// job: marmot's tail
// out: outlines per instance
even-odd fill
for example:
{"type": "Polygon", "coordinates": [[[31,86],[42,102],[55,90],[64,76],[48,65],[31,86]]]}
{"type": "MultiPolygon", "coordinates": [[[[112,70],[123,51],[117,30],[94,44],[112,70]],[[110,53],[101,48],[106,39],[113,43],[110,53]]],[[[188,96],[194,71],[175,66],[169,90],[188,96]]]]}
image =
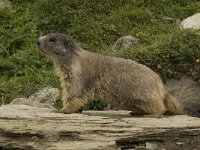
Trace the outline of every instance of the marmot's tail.
{"type": "Polygon", "coordinates": [[[179,115],[184,114],[183,110],[183,106],[177,101],[175,97],[174,97],[170,94],[168,93],[166,96],[165,100],[164,101],[165,107],[166,105],[167,112],[169,112],[171,114],[175,115],[179,115]]]}

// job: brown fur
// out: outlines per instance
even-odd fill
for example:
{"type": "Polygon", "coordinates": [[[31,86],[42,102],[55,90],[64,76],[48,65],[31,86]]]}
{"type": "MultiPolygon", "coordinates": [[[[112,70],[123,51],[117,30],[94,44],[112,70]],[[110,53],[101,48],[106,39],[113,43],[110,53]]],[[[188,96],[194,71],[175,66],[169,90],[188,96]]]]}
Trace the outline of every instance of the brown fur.
{"type": "Polygon", "coordinates": [[[159,117],[167,111],[171,112],[173,114],[183,114],[182,107],[166,90],[160,77],[150,69],[144,65],[143,65],[131,60],[101,55],[83,50],[72,38],[65,34],[57,33],[52,33],[39,38],[37,42],[41,51],[52,59],[54,63],[56,71],[60,78],[61,85],[63,89],[63,104],[62,113],[70,113],[79,112],[84,105],[94,98],[99,98],[121,109],[131,110],[133,115],[148,115],[154,117],[159,117]]]}

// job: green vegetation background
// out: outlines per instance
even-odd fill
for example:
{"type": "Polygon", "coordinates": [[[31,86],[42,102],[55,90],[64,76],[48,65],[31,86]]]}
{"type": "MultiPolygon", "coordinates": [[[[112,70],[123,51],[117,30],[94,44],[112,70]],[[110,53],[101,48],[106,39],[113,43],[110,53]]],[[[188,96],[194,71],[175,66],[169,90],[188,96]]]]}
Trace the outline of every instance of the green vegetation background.
{"type": "Polygon", "coordinates": [[[79,41],[82,47],[90,51],[107,54],[119,57],[129,58],[145,64],[160,74],[163,78],[170,77],[175,77],[188,71],[183,64],[193,65],[195,59],[200,57],[200,36],[190,31],[181,31],[178,24],[179,20],[182,20],[189,16],[199,12],[200,8],[200,2],[197,0],[153,0],[149,1],[137,0],[12,0],[12,6],[0,11],[0,48],[6,51],[0,57],[0,104],[8,103],[13,99],[19,97],[27,97],[43,87],[50,85],[54,87],[59,87],[59,82],[57,77],[54,73],[52,66],[52,62],[40,54],[35,42],[39,36],[52,32],[62,32],[67,33],[79,41]],[[140,39],[140,44],[133,48],[120,52],[116,52],[112,51],[112,46],[118,38],[126,35],[131,35],[140,39]],[[170,17],[174,20],[166,20],[165,17],[170,17]]]}

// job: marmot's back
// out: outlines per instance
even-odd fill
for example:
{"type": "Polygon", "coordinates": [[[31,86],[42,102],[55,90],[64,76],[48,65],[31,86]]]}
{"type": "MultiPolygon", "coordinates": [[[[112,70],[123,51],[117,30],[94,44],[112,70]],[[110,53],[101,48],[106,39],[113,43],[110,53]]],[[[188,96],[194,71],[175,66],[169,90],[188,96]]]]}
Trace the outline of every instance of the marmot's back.
{"type": "Polygon", "coordinates": [[[97,62],[90,65],[89,64],[90,69],[88,70],[94,70],[96,71],[94,75],[99,75],[101,78],[100,85],[99,83],[95,86],[99,88],[100,89],[96,91],[103,91],[104,95],[101,93],[99,94],[104,96],[102,98],[106,99],[106,95],[107,96],[111,99],[110,97],[114,97],[112,101],[122,101],[122,103],[126,103],[128,105],[134,105],[135,101],[140,101],[144,102],[151,101],[161,101],[162,104],[163,102],[167,92],[166,91],[162,81],[159,76],[150,69],[144,65],[143,65],[131,60],[120,58],[115,58],[115,57],[99,55],[100,54],[89,53],[88,61],[91,62],[97,62]],[[104,94],[107,93],[108,93],[108,95],[104,94]]]}
{"type": "Polygon", "coordinates": [[[163,83],[161,79],[157,74],[147,67],[134,61],[127,59],[119,58],[97,54],[92,53],[85,51],[88,55],[89,56],[82,61],[87,63],[82,66],[87,66],[89,70],[95,70],[95,75],[99,75],[104,76],[106,80],[112,81],[113,79],[113,83],[126,83],[127,85],[133,82],[132,84],[137,86],[141,86],[144,85],[140,83],[148,84],[152,84],[152,86],[156,83],[163,85],[163,83]],[[86,64],[90,64],[91,65],[86,65],[86,64]]]}
{"type": "Polygon", "coordinates": [[[87,59],[87,64],[89,63],[91,68],[94,67],[96,71],[99,71],[99,73],[112,73],[112,71],[117,73],[118,71],[118,75],[120,73],[126,73],[128,76],[131,72],[131,76],[139,76],[139,75],[143,77],[150,77],[154,78],[158,82],[162,82],[161,78],[153,71],[149,68],[144,65],[140,64],[135,61],[128,59],[114,57],[110,56],[106,56],[99,54],[93,53],[86,51],[85,52],[88,57],[84,58],[84,62],[86,61],[85,59],[87,59]]]}

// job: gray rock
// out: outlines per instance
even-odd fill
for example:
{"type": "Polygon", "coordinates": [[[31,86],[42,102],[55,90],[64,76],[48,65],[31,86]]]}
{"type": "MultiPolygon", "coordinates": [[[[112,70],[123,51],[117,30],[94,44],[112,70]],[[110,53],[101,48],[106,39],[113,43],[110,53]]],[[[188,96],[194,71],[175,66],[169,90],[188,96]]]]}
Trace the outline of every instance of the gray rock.
{"type": "Polygon", "coordinates": [[[200,86],[198,82],[192,80],[192,79],[188,77],[184,77],[179,80],[175,79],[171,79],[166,82],[166,85],[169,92],[177,98],[184,106],[185,107],[191,111],[190,113],[192,114],[193,113],[199,116],[200,116],[200,86]]]}
{"type": "Polygon", "coordinates": [[[50,87],[46,87],[44,88],[38,92],[34,94],[28,98],[17,98],[13,100],[12,100],[10,104],[17,105],[25,105],[33,107],[42,108],[48,108],[55,109],[54,106],[55,102],[59,99],[60,95],[59,89],[50,87]]]}
{"type": "Polygon", "coordinates": [[[196,13],[198,14],[194,14],[194,15],[189,17],[182,21],[180,25],[181,29],[187,29],[196,30],[200,29],[200,13],[196,13]]]}
{"type": "Polygon", "coordinates": [[[12,100],[10,104],[15,105],[25,105],[33,107],[42,108],[50,108],[55,109],[55,108],[47,104],[45,104],[35,101],[29,100],[31,99],[23,98],[17,98],[13,100],[12,100]]]}
{"type": "Polygon", "coordinates": [[[50,87],[46,87],[44,88],[38,92],[29,97],[29,99],[33,100],[31,101],[36,101],[42,103],[47,104],[51,106],[53,106],[55,103],[60,97],[60,93],[59,89],[50,87]]]}
{"type": "Polygon", "coordinates": [[[119,38],[116,42],[113,47],[113,50],[122,50],[127,49],[135,45],[137,45],[139,40],[138,39],[131,36],[126,36],[119,38]]]}

